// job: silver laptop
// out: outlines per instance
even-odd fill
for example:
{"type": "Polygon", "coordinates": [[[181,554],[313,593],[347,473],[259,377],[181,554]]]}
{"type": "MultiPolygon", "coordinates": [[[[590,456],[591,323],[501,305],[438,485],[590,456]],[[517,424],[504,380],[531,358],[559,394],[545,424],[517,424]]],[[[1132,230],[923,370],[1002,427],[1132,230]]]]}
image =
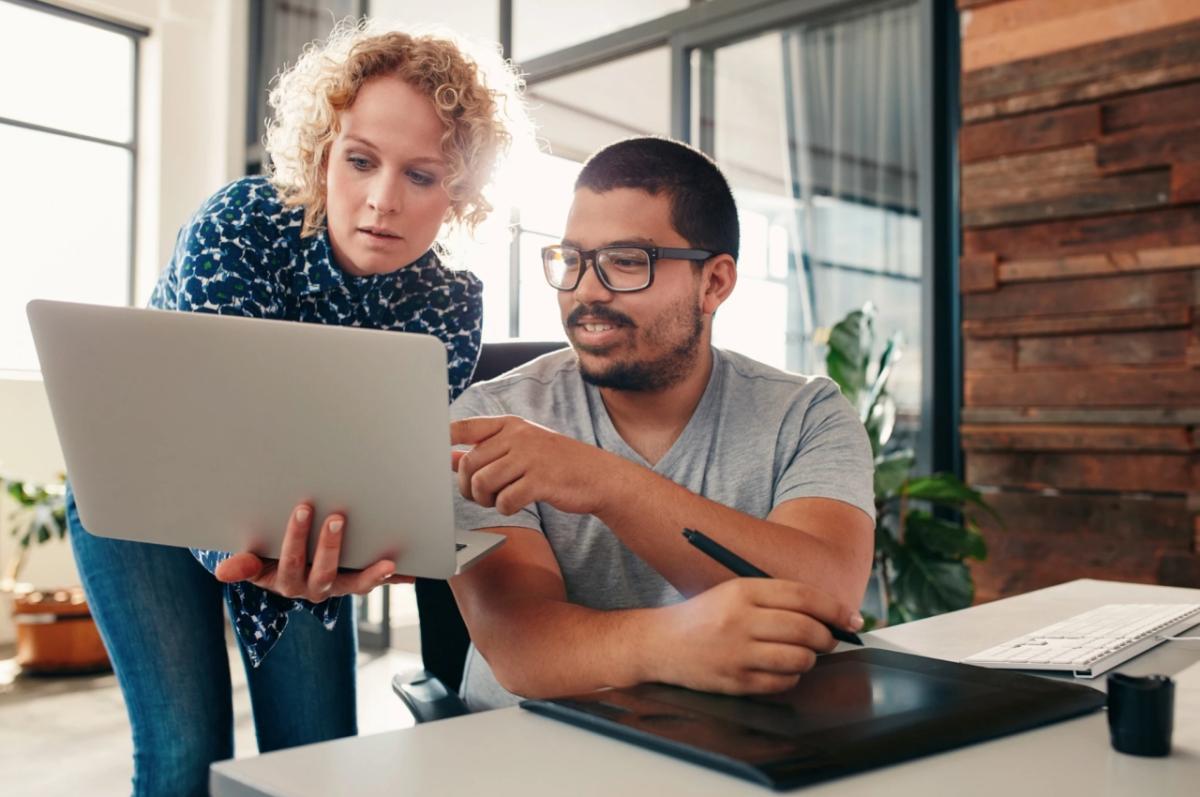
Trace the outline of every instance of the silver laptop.
{"type": "MultiPolygon", "coordinates": [[[[302,500],[312,501],[318,521],[334,510],[346,513],[347,523],[340,564],[361,569],[383,558],[395,558],[399,574],[448,579],[497,547],[506,538],[496,534],[454,531],[446,349],[434,336],[215,315],[113,307],[35,300],[26,306],[50,405],[83,526],[93,534],[130,540],[277,556],[289,512],[302,500]]],[[[314,523],[309,556],[318,534],[314,523]]]]}

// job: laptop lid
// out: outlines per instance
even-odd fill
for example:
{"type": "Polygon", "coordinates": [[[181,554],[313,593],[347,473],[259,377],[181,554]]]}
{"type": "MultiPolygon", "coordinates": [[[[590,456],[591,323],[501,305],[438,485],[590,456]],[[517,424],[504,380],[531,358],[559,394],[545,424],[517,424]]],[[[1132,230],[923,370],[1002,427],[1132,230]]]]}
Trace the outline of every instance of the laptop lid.
{"type": "Polygon", "coordinates": [[[312,500],[318,518],[337,510],[348,516],[340,564],[360,569],[384,557],[396,559],[398,573],[444,579],[458,571],[452,509],[446,348],[438,338],[425,335],[226,316],[78,304],[36,300],[27,310],[58,435],[84,527],[96,535],[220,550],[250,550],[276,557],[288,514],[299,500],[312,500]]]}
{"type": "Polygon", "coordinates": [[[698,692],[657,683],[550,700],[523,701],[523,708],[780,789],[802,786],[1033,728],[1097,710],[1105,704],[1105,694],[1088,687],[1004,671],[991,670],[880,649],[864,649],[822,656],[793,690],[773,695],[738,697],[698,692]]]}

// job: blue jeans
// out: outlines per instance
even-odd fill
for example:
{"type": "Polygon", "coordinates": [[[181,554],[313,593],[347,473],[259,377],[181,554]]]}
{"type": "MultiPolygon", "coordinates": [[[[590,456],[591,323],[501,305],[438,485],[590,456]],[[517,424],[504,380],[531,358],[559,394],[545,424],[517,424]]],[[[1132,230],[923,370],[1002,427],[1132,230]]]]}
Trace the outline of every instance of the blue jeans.
{"type": "MultiPolygon", "coordinates": [[[[194,559],[189,549],[109,539],[91,535],[81,526],[73,495],[68,488],[67,513],[73,550],[89,604],[111,658],[124,697],[132,730],[134,758],[133,795],[208,795],[208,765],[233,756],[232,694],[225,635],[223,586],[194,559]]],[[[357,643],[352,600],[344,600],[334,631],[328,631],[308,612],[291,612],[283,637],[258,668],[253,668],[243,654],[259,750],[263,752],[356,734],[357,727],[355,673],[357,643]]]]}

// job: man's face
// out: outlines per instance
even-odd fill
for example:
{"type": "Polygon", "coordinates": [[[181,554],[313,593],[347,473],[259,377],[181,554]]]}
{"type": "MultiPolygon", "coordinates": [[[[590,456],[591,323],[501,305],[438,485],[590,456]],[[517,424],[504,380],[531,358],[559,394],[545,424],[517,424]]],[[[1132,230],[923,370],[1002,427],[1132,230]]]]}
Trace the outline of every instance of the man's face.
{"type": "MultiPolygon", "coordinates": [[[[661,258],[655,265],[652,286],[636,293],[612,292],[602,284],[590,262],[575,290],[558,292],[563,327],[579,359],[581,374],[586,381],[599,386],[632,391],[656,391],[672,386],[691,373],[699,361],[701,346],[707,339],[702,303],[700,269],[689,261],[661,258]]],[[[576,191],[567,221],[563,244],[587,250],[620,245],[690,248],[691,244],[676,231],[670,219],[670,200],[665,194],[653,195],[637,189],[621,188],[599,193],[583,188],[576,191]]]]}

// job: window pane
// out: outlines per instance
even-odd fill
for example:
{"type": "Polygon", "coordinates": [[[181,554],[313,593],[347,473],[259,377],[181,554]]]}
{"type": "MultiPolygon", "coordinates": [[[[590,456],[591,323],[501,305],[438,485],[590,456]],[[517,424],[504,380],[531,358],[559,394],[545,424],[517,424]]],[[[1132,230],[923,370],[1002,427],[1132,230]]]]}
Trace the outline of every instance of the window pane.
{"type": "Polygon", "coordinates": [[[444,27],[456,33],[486,42],[496,43],[499,35],[499,0],[455,0],[451,2],[431,3],[427,0],[369,0],[369,15],[383,23],[394,23],[402,29],[415,29],[424,26],[444,27]]]}
{"type": "Polygon", "coordinates": [[[658,48],[549,81],[539,82],[529,88],[531,112],[540,136],[547,140],[554,155],[581,162],[594,151],[619,139],[637,135],[670,135],[670,56],[668,48],[658,48]]]}
{"type": "Polygon", "coordinates": [[[128,150],[0,124],[0,174],[5,174],[5,190],[0,193],[0,237],[7,249],[0,261],[0,370],[37,370],[38,366],[26,320],[25,305],[33,297],[119,305],[127,303],[131,256],[129,249],[132,157],[128,150]]]}
{"type": "MultiPolygon", "coordinates": [[[[833,324],[870,299],[880,311],[875,327],[881,342],[895,330],[904,333],[904,355],[890,384],[909,432],[919,417],[921,385],[921,221],[917,205],[917,148],[920,99],[918,21],[914,5],[868,13],[843,21],[776,31],[715,51],[715,110],[713,124],[715,156],[733,184],[742,217],[742,250],[738,285],[714,329],[714,340],[780,367],[805,372],[823,372],[824,349],[814,343],[814,331],[833,324]],[[741,334],[742,318],[767,327],[762,335],[741,334]]],[[[694,75],[699,78],[700,59],[693,59],[694,75]]]]}
{"type": "Polygon", "coordinates": [[[576,2],[554,3],[543,0],[515,0],[513,12],[513,52],[516,59],[527,60],[687,8],[690,0],[608,0],[602,3],[588,3],[576,2]]]}
{"type": "Polygon", "coordinates": [[[7,33],[0,51],[0,75],[4,75],[4,88],[0,96],[0,116],[120,142],[129,142],[132,138],[134,40],[130,36],[21,6],[0,2],[0,29],[7,33]]]}

